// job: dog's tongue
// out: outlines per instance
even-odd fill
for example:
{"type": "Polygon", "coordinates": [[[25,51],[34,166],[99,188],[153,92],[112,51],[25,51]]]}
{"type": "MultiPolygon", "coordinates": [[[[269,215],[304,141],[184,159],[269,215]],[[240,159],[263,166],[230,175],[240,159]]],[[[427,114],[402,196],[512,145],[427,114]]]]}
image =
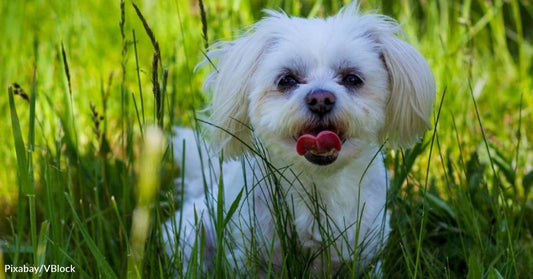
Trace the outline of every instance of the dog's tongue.
{"type": "Polygon", "coordinates": [[[334,149],[337,151],[341,151],[341,141],[338,135],[331,131],[322,131],[316,136],[309,134],[305,134],[299,137],[296,144],[296,148],[299,155],[304,156],[307,152],[311,152],[317,155],[326,154],[330,152],[334,149]]]}

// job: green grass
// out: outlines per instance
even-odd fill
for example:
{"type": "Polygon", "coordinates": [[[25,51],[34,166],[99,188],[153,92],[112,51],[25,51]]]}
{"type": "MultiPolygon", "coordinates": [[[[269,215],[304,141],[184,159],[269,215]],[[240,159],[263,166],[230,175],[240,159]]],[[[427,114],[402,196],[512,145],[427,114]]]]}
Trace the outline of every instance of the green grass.
{"type": "MultiPolygon", "coordinates": [[[[260,17],[262,8],[282,8],[289,13],[304,16],[332,15],[343,5],[340,1],[204,1],[205,19],[196,1],[159,1],[138,3],[138,13],[131,2],[107,1],[36,1],[0,1],[0,89],[5,92],[0,99],[0,132],[4,143],[0,151],[0,279],[33,275],[5,273],[3,264],[16,266],[46,264],[76,267],[75,278],[116,277],[169,278],[172,266],[180,264],[180,256],[170,259],[164,256],[161,240],[161,224],[179,207],[173,181],[180,176],[180,166],[175,165],[170,140],[151,155],[146,155],[149,126],[158,126],[169,137],[174,125],[191,125],[194,110],[205,106],[209,98],[201,95],[201,84],[206,75],[205,70],[193,71],[194,66],[202,59],[206,44],[230,38],[260,17]],[[147,156],[155,156],[152,173],[144,173],[147,156]]],[[[526,278],[533,273],[533,145],[533,64],[533,4],[530,0],[394,1],[362,0],[362,10],[375,10],[392,16],[402,23],[411,43],[423,53],[434,72],[438,91],[433,130],[421,144],[409,150],[389,151],[385,160],[392,174],[390,199],[393,233],[381,257],[385,278],[526,278]]],[[[219,253],[214,274],[231,278],[234,273],[223,264],[226,259],[219,253]]],[[[286,266],[297,277],[307,271],[294,260],[286,266]]],[[[65,275],[48,273],[45,277],[61,277],[65,275]]],[[[373,277],[367,271],[362,277],[373,277]]]]}

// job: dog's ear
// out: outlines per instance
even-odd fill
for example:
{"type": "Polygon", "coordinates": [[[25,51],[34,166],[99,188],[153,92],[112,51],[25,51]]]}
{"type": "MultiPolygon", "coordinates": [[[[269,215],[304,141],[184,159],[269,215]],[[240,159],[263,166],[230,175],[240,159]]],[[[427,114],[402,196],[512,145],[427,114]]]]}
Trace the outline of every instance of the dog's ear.
{"type": "Polygon", "coordinates": [[[379,133],[379,138],[383,143],[388,137],[388,145],[392,147],[408,147],[417,142],[423,135],[426,130],[431,129],[430,119],[435,97],[435,86],[433,74],[424,57],[413,47],[395,35],[404,33],[398,23],[393,19],[387,16],[375,14],[359,15],[359,4],[355,1],[340,12],[338,16],[342,19],[348,18],[354,22],[357,27],[367,28],[363,35],[374,40],[389,74],[389,89],[391,93],[386,109],[386,121],[384,127],[379,133]]]}
{"type": "Polygon", "coordinates": [[[252,146],[252,133],[249,121],[248,110],[249,106],[248,93],[250,89],[250,80],[254,73],[267,44],[267,40],[256,33],[249,33],[236,40],[216,45],[214,49],[208,52],[206,60],[210,63],[217,61],[216,68],[207,79],[204,87],[212,92],[212,104],[210,121],[212,125],[211,141],[216,151],[223,151],[226,158],[231,158],[239,156],[246,150],[246,145],[252,146]]]}
{"type": "Polygon", "coordinates": [[[390,147],[409,147],[421,138],[426,130],[431,129],[430,119],[435,97],[435,87],[434,78],[430,68],[422,55],[415,49],[404,41],[389,33],[379,37],[379,42],[381,45],[382,57],[389,74],[389,86],[391,94],[387,104],[386,113],[386,121],[384,129],[380,133],[380,137],[383,141],[388,137],[390,147]]]}

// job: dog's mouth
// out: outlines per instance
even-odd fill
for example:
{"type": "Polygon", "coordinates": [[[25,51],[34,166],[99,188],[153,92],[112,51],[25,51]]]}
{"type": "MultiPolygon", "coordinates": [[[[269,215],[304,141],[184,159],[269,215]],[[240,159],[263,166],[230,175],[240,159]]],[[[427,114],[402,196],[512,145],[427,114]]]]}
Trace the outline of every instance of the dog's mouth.
{"type": "Polygon", "coordinates": [[[330,128],[326,129],[319,129],[303,132],[296,140],[296,148],[299,155],[303,156],[310,162],[317,165],[328,165],[334,162],[338,157],[340,151],[345,140],[340,132],[335,129],[330,128]]]}

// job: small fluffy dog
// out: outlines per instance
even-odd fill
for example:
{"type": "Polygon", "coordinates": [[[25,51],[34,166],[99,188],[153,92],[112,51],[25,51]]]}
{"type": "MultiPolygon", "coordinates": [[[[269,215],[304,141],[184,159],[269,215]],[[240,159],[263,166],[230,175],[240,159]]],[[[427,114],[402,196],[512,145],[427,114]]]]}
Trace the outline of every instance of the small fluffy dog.
{"type": "Polygon", "coordinates": [[[382,147],[408,147],[417,141],[429,127],[435,94],[434,80],[430,68],[419,52],[395,35],[403,32],[394,20],[383,15],[359,13],[358,5],[354,3],[332,17],[307,19],[289,16],[281,12],[267,11],[268,16],[255,24],[247,33],[232,42],[222,43],[208,53],[208,61],[217,65],[205,83],[212,94],[210,142],[214,148],[209,152],[191,130],[178,129],[175,141],[177,159],[185,153],[183,207],[164,227],[167,252],[172,255],[181,252],[185,265],[193,259],[204,262],[203,270],[208,270],[215,262],[214,252],[226,254],[227,264],[243,275],[279,272],[296,256],[305,273],[320,276],[337,274],[343,267],[361,269],[368,265],[381,249],[390,231],[386,203],[388,176],[382,157],[382,147]],[[219,164],[221,153],[226,162],[219,164]]]}

